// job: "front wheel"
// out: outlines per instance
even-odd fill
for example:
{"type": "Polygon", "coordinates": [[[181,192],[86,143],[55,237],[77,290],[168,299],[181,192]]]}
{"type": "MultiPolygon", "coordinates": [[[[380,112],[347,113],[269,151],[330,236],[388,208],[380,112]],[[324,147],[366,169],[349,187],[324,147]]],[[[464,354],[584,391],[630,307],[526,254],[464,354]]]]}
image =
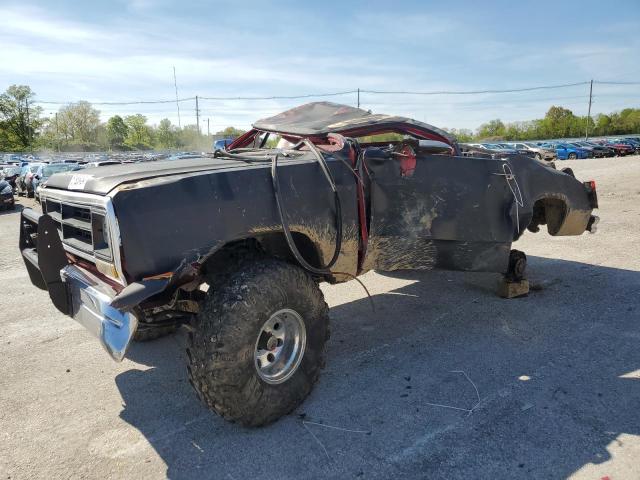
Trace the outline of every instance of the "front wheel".
{"type": "Polygon", "coordinates": [[[209,292],[194,323],[187,350],[189,379],[202,401],[226,419],[248,426],[266,425],[291,412],[307,397],[317,380],[325,360],[325,347],[329,334],[328,307],[316,282],[300,267],[272,259],[260,259],[243,267],[209,292]]]}
{"type": "Polygon", "coordinates": [[[569,153],[568,158],[568,159],[573,160],[575,160],[577,157],[576,153],[569,153]]]}

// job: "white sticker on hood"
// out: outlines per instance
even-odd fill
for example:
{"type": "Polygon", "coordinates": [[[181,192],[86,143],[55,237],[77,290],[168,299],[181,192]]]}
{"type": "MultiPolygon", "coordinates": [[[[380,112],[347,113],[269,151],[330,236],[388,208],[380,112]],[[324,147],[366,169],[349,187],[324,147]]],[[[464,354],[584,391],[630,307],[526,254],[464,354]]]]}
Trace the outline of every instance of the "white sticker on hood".
{"type": "Polygon", "coordinates": [[[68,186],[68,190],[79,190],[83,189],[88,180],[93,177],[90,175],[75,174],[77,175],[73,175],[68,186]]]}

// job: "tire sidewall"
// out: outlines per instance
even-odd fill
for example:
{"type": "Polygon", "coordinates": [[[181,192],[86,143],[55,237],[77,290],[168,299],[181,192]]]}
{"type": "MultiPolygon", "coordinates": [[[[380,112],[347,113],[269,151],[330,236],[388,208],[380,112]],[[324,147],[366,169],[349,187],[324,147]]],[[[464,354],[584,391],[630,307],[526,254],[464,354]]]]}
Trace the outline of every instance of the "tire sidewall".
{"type": "Polygon", "coordinates": [[[200,380],[194,385],[206,402],[224,416],[248,425],[260,425],[268,423],[291,411],[308,395],[324,363],[325,342],[328,336],[328,324],[327,307],[317,285],[309,275],[299,267],[275,260],[268,259],[255,262],[231,277],[205,300],[205,307],[197,317],[190,350],[192,378],[200,380]],[[265,322],[276,312],[283,309],[292,309],[302,317],[306,331],[306,342],[304,354],[296,371],[284,382],[277,384],[269,384],[260,377],[255,366],[254,356],[256,341],[265,322]],[[201,382],[208,383],[203,392],[201,382]],[[227,387],[231,381],[235,388],[227,387]]]}

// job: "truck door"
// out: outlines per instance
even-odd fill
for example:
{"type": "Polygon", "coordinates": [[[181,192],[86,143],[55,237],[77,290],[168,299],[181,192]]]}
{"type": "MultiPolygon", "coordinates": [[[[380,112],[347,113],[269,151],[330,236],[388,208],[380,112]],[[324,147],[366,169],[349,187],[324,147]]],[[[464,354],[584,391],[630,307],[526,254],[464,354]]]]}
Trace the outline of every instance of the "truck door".
{"type": "Polygon", "coordinates": [[[405,146],[399,152],[377,149],[364,157],[370,174],[369,212],[370,234],[363,270],[376,269],[384,271],[403,269],[428,269],[437,268],[457,270],[505,272],[507,268],[510,247],[516,229],[517,205],[503,169],[506,160],[419,153],[405,146]]]}

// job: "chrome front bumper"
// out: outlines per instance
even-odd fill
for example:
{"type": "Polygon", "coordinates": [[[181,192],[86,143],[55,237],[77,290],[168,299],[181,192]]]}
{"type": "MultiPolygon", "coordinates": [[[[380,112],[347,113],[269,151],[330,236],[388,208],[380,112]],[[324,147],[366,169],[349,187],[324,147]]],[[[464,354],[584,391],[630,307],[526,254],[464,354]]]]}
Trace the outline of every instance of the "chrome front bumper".
{"type": "Polygon", "coordinates": [[[55,307],[61,312],[70,316],[96,336],[102,345],[114,360],[119,361],[123,359],[138,325],[135,315],[110,306],[118,292],[108,283],[87,270],[70,263],[59,236],[56,225],[49,215],[43,215],[30,209],[25,209],[21,212],[19,245],[31,282],[37,287],[47,291],[55,307]]]}
{"type": "Polygon", "coordinates": [[[68,265],[60,271],[62,281],[66,284],[69,297],[69,315],[98,338],[102,345],[115,361],[121,361],[124,357],[130,342],[137,328],[138,323],[136,317],[130,313],[117,310],[109,305],[116,294],[111,288],[90,273],[73,265],[68,265]]]}

